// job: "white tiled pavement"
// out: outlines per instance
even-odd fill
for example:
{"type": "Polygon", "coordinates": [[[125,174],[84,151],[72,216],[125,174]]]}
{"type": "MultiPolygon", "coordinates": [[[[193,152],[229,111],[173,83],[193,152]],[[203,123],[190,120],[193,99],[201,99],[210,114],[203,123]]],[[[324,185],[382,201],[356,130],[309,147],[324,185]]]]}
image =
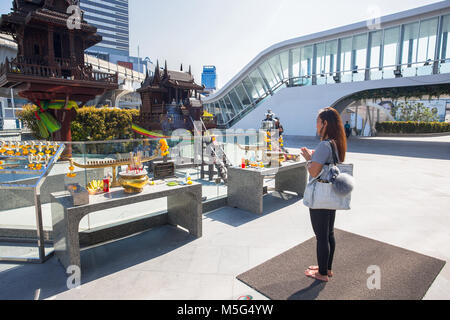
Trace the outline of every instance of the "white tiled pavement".
{"type": "MultiPolygon", "coordinates": [[[[267,299],[238,280],[236,276],[311,238],[313,234],[309,219],[308,211],[297,198],[280,199],[278,194],[265,197],[265,215],[258,216],[236,209],[224,208],[205,214],[203,221],[203,238],[195,239],[183,231],[169,226],[164,226],[133,237],[91,248],[81,252],[85,279],[80,289],[67,290],[64,270],[55,258],[42,265],[31,265],[17,266],[0,264],[0,299],[33,299],[38,288],[41,299],[236,299],[241,295],[250,294],[256,299],[267,299]]],[[[358,184],[353,196],[353,209],[349,212],[339,212],[335,227],[421,253],[445,260],[447,264],[426,295],[425,299],[450,299],[450,162],[450,137],[415,140],[373,138],[350,141],[347,161],[355,164],[355,174],[358,184]]],[[[288,137],[289,147],[312,146],[318,142],[299,137],[288,137]]]]}

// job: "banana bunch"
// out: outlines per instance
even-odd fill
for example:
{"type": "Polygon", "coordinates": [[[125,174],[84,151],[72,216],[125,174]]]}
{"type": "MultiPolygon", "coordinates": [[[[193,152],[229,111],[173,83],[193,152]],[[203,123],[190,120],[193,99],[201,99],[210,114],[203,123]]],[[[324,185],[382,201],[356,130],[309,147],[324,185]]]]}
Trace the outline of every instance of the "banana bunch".
{"type": "Polygon", "coordinates": [[[89,193],[93,194],[104,191],[103,190],[104,186],[103,180],[94,180],[90,182],[87,188],[89,193]]]}

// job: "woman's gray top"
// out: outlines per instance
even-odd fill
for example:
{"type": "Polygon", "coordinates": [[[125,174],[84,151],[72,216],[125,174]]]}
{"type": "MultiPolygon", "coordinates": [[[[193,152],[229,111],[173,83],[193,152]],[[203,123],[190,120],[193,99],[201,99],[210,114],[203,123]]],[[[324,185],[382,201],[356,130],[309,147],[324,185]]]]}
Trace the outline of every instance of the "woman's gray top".
{"type": "Polygon", "coordinates": [[[322,141],[318,146],[315,151],[315,152],[312,157],[312,162],[314,162],[318,163],[322,165],[329,164],[333,163],[332,149],[329,141],[322,141]]]}
{"type": "MultiPolygon", "coordinates": [[[[329,141],[322,141],[316,148],[311,161],[314,162],[324,165],[334,163],[332,153],[332,149],[329,141]]],[[[327,180],[328,171],[322,174],[320,178],[324,180],[327,180]]],[[[309,182],[310,181],[314,178],[310,176],[309,182]]]]}

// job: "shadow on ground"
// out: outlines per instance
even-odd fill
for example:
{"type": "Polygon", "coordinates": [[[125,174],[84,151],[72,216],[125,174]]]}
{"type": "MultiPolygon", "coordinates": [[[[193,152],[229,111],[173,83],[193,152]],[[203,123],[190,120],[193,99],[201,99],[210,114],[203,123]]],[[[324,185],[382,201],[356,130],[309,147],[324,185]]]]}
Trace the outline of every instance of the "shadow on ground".
{"type": "MultiPolygon", "coordinates": [[[[162,226],[131,237],[90,248],[81,251],[82,276],[82,285],[137,265],[168,253],[195,240],[193,236],[181,230],[171,226],[162,226]]],[[[37,290],[40,290],[39,299],[45,299],[67,291],[67,276],[57,258],[53,257],[44,264],[12,266],[8,269],[7,265],[0,265],[0,280],[0,300],[34,300],[37,290]]]]}
{"type": "Polygon", "coordinates": [[[325,288],[326,284],[324,282],[316,280],[309,286],[301,290],[300,290],[288,298],[287,300],[316,300],[318,297],[321,291],[325,288]]]}
{"type": "Polygon", "coordinates": [[[239,227],[245,224],[255,220],[271,214],[285,207],[292,205],[297,202],[302,200],[303,198],[286,193],[275,192],[264,196],[263,201],[264,210],[262,215],[259,215],[235,208],[233,210],[229,210],[232,208],[221,208],[206,214],[204,216],[212,220],[213,221],[217,221],[229,225],[233,227],[239,227]],[[279,201],[281,197],[285,201],[279,201]]]}

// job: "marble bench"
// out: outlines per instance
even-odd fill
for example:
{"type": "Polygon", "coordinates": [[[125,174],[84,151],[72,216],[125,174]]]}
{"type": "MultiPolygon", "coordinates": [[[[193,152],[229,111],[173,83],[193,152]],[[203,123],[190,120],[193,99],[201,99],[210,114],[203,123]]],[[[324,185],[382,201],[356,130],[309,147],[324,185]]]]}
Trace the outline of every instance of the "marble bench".
{"type": "Polygon", "coordinates": [[[286,191],[296,192],[298,196],[303,197],[307,184],[308,173],[306,166],[306,162],[293,162],[289,161],[283,163],[280,167],[268,168],[248,168],[244,169],[237,167],[232,167],[228,168],[228,206],[238,208],[257,214],[263,214],[264,178],[268,176],[275,176],[275,190],[279,192],[286,191]]]}
{"type": "Polygon", "coordinates": [[[188,230],[188,232],[198,238],[202,237],[202,186],[198,182],[190,185],[170,187],[165,184],[152,186],[146,186],[143,192],[139,194],[126,194],[121,187],[111,189],[111,192],[107,194],[90,196],[90,204],[74,207],[72,201],[70,194],[66,192],[51,193],[52,204],[51,206],[54,240],[54,246],[55,254],[61,263],[66,269],[70,266],[77,266],[81,269],[80,249],[79,238],[79,225],[82,218],[91,213],[108,209],[151,200],[159,198],[167,197],[167,220],[170,225],[179,226],[188,230]]]}

